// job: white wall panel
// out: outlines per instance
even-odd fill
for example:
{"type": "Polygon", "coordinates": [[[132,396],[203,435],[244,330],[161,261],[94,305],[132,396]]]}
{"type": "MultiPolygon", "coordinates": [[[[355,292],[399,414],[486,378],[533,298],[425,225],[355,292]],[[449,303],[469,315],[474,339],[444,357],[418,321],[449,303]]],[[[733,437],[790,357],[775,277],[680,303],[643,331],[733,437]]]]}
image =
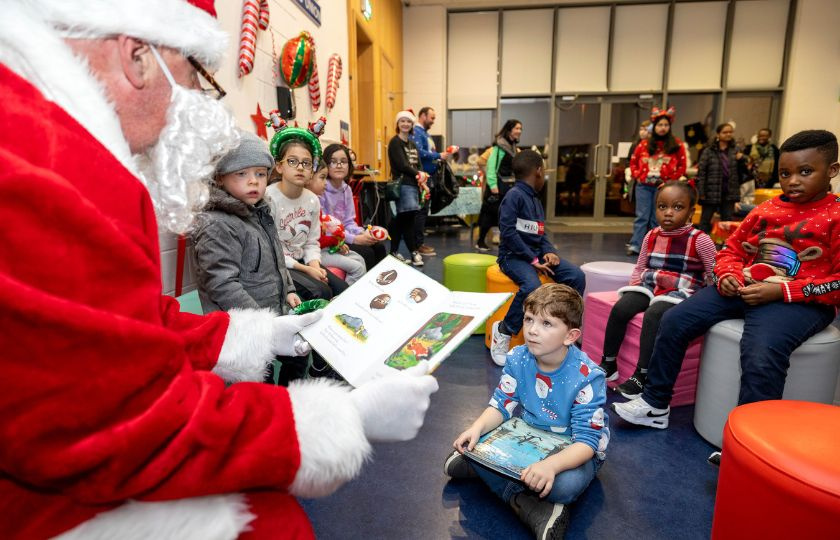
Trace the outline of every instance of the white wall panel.
{"type": "Polygon", "coordinates": [[[671,57],[670,59],[668,85],[670,90],[720,89],[727,7],[725,2],[716,1],[682,4],[676,4],[673,25],[671,57]]]}
{"type": "Polygon", "coordinates": [[[448,63],[448,109],[476,109],[497,108],[498,38],[498,12],[477,12],[475,13],[453,13],[449,15],[448,63]]]}
{"type": "Polygon", "coordinates": [[[431,134],[445,134],[447,129],[446,76],[446,8],[439,6],[403,7],[403,87],[405,92],[403,98],[404,105],[418,111],[425,106],[432,106],[436,112],[436,121],[431,130],[431,134]]]}
{"type": "Polygon", "coordinates": [[[610,7],[595,7],[593,8],[573,8],[559,9],[557,15],[557,30],[558,34],[556,56],[555,87],[556,92],[594,92],[607,90],[607,69],[609,49],[610,7]]]}
{"type": "Polygon", "coordinates": [[[553,40],[553,9],[541,9],[539,10],[519,10],[505,11],[503,15],[501,85],[501,95],[548,95],[551,91],[551,64],[553,40]]]}
{"type": "MultiPolygon", "coordinates": [[[[736,3],[732,42],[727,84],[729,88],[777,88],[781,81],[785,34],[789,4],[788,0],[741,0],[736,3]]],[[[833,1],[824,14],[830,16],[830,12],[838,9],[838,3],[833,1]]],[[[836,41],[834,50],[825,50],[826,55],[837,55],[836,41]]],[[[831,34],[820,36],[827,40],[830,35],[836,33],[836,28],[831,34]]]]}
{"type": "Polygon", "coordinates": [[[661,89],[665,49],[668,6],[663,4],[641,5],[620,6],[616,8],[611,69],[611,91],[653,91],[661,89]]]}

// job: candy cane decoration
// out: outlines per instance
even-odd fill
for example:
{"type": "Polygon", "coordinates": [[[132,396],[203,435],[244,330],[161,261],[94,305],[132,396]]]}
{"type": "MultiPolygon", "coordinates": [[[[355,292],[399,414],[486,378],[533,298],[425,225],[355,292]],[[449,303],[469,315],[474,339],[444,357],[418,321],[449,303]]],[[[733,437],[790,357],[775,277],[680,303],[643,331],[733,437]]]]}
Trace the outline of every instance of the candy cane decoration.
{"type": "Polygon", "coordinates": [[[268,0],[244,0],[243,6],[239,52],[239,76],[240,78],[252,72],[255,55],[257,28],[264,30],[268,28],[269,22],[269,9],[268,0]]]}
{"type": "Polygon", "coordinates": [[[327,82],[326,108],[328,112],[334,107],[336,98],[336,93],[339,85],[339,81],[342,73],[342,60],[338,54],[332,54],[329,60],[327,82]]]}
{"type": "Polygon", "coordinates": [[[316,49],[314,39],[310,36],[308,40],[312,49],[311,53],[312,63],[312,71],[309,79],[308,86],[312,111],[316,113],[319,109],[321,104],[321,94],[318,70],[317,64],[316,49]]]}

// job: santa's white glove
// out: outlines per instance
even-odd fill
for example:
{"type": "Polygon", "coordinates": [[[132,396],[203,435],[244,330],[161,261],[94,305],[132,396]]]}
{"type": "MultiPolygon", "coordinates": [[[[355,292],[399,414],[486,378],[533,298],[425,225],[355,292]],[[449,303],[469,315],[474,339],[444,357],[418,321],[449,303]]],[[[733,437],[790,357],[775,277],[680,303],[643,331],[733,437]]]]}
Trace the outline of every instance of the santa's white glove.
{"type": "Polygon", "coordinates": [[[301,315],[289,315],[276,317],[273,322],[272,334],[271,341],[272,353],[279,356],[303,356],[309,353],[311,349],[310,345],[298,335],[299,331],[320,319],[322,315],[321,310],[301,315]]]}
{"type": "Polygon", "coordinates": [[[423,361],[417,365],[396,374],[373,380],[352,391],[350,396],[359,412],[362,419],[365,434],[371,442],[387,442],[406,441],[414,438],[422,425],[425,415],[430,403],[430,395],[438,390],[438,384],[435,378],[427,374],[429,362],[423,361]]]}

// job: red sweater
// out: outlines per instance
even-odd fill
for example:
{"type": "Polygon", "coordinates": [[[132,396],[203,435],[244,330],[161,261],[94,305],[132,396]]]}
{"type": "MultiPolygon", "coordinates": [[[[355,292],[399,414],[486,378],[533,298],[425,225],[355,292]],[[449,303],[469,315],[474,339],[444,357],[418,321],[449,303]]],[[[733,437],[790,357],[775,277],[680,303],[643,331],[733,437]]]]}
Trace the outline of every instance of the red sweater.
{"type": "Polygon", "coordinates": [[[650,139],[637,145],[631,158],[630,166],[632,177],[642,184],[656,185],[661,181],[668,181],[677,180],[686,173],[686,152],[681,140],[677,138],[678,150],[672,154],[665,154],[663,142],[656,143],[656,152],[651,152],[649,146],[654,142],[650,139]]]}
{"type": "Polygon", "coordinates": [[[840,196],[829,194],[818,201],[806,204],[795,204],[779,196],[765,202],[753,210],[730,237],[716,259],[715,274],[719,282],[730,274],[742,284],[758,281],[781,283],[785,302],[816,302],[832,305],[840,305],[840,196]]]}

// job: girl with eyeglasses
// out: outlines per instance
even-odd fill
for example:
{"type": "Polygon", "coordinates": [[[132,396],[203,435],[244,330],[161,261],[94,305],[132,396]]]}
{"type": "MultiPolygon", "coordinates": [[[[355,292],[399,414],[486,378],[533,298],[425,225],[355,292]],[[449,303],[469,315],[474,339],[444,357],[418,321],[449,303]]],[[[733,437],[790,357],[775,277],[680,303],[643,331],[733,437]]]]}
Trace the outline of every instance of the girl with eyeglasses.
{"type": "Polygon", "coordinates": [[[340,220],[344,227],[346,243],[350,249],[362,256],[365,261],[366,268],[370,269],[383,259],[386,255],[385,245],[373,237],[368,230],[363,228],[356,223],[356,211],[352,191],[348,183],[354,168],[354,162],[348,148],[340,144],[331,144],[324,149],[324,158],[327,168],[327,183],[324,193],[319,198],[323,212],[340,220]]]}
{"type": "Polygon", "coordinates": [[[280,181],[269,186],[266,191],[270,201],[280,239],[283,246],[286,264],[299,295],[305,300],[319,298],[330,299],[347,288],[347,284],[321,265],[320,230],[320,204],[317,196],[304,187],[312,176],[314,155],[320,155],[320,144],[316,150],[307,138],[290,138],[279,146],[276,157],[277,163],[276,170],[280,177],[280,181]]]}

